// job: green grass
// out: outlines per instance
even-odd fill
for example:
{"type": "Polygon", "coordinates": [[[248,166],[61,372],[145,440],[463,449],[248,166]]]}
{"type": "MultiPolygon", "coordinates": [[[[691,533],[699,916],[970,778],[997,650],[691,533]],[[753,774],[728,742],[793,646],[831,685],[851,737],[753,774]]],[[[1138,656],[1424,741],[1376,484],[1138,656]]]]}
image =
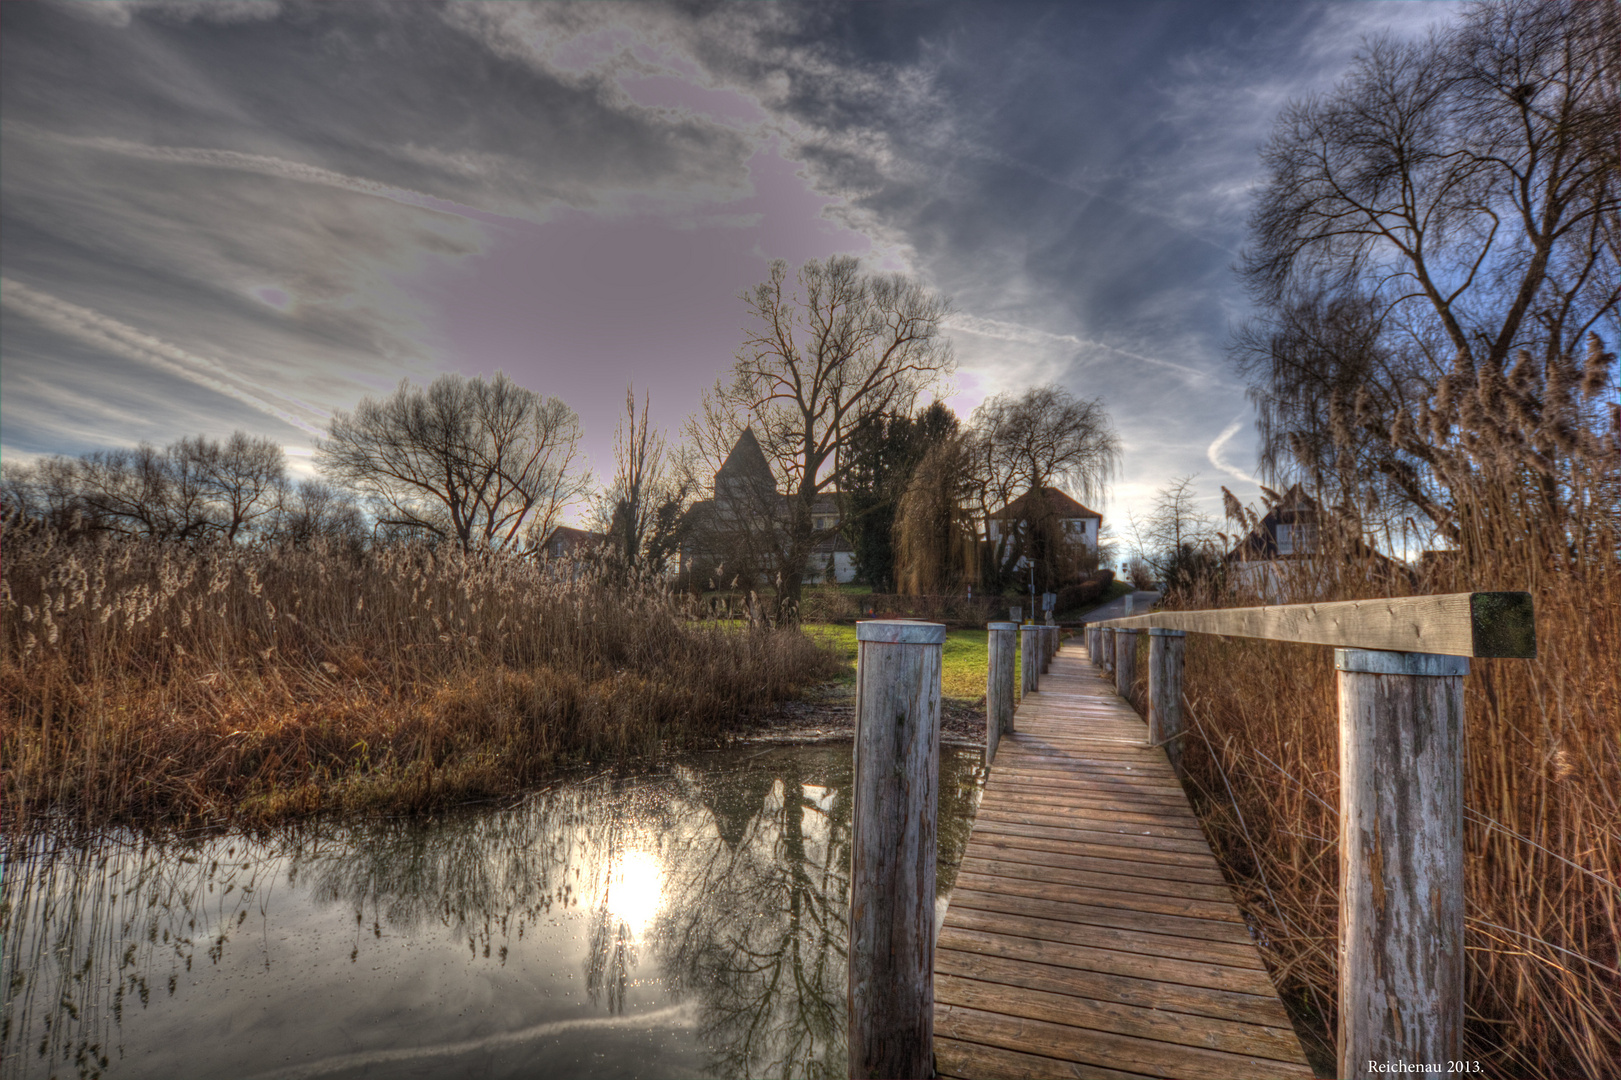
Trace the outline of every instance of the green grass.
{"type": "MultiPolygon", "coordinates": [[[[942,690],[945,697],[976,702],[985,695],[988,659],[987,630],[949,630],[943,651],[942,690]]],[[[857,644],[855,626],[824,624],[804,624],[804,631],[818,642],[835,647],[848,666],[841,678],[846,681],[854,681],[857,644]]],[[[1019,685],[1018,660],[1015,656],[1015,688],[1019,685]]]]}

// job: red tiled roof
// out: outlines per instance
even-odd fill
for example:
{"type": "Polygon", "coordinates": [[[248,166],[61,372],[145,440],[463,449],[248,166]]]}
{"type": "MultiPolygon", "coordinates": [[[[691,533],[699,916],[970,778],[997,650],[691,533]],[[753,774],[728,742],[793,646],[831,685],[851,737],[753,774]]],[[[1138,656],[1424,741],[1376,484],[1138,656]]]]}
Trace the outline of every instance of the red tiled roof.
{"type": "MultiPolygon", "coordinates": [[[[1047,487],[1041,489],[1047,503],[1047,510],[1052,516],[1060,520],[1083,518],[1101,519],[1101,514],[1089,509],[1057,488],[1047,487]]],[[[1026,516],[1034,492],[1027,492],[990,516],[999,519],[1020,519],[1026,516]]]]}

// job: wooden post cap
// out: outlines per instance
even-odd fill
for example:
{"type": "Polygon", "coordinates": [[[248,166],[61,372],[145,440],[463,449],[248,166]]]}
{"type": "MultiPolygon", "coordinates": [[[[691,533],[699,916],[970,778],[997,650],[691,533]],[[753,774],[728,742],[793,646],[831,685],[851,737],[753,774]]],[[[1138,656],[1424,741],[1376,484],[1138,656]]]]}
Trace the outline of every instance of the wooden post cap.
{"type": "Polygon", "coordinates": [[[947,638],[945,624],[900,620],[873,620],[856,622],[858,642],[873,642],[919,644],[943,644],[947,638]]]}
{"type": "Polygon", "coordinates": [[[986,624],[988,631],[1005,631],[1016,630],[1020,627],[1018,623],[1010,621],[994,621],[986,624]]]}
{"type": "Polygon", "coordinates": [[[1185,637],[1187,632],[1182,630],[1178,630],[1154,627],[1148,629],[1149,636],[1178,637],[1185,637]]]}
{"type": "Polygon", "coordinates": [[[1439,677],[1451,677],[1468,675],[1470,661],[1467,657],[1426,653],[1337,648],[1335,652],[1335,668],[1342,672],[1439,677]]]}

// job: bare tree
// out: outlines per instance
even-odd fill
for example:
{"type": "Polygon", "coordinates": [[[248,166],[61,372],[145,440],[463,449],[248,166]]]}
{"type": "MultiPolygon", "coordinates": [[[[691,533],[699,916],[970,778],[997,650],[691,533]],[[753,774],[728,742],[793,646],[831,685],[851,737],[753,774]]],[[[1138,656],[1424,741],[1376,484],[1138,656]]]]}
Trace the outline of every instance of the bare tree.
{"type": "Polygon", "coordinates": [[[830,530],[815,530],[812,515],[818,493],[836,489],[843,465],[839,455],[859,419],[880,412],[910,412],[919,394],[953,369],[953,359],[941,325],[949,310],[948,302],[901,275],[862,274],[857,259],[840,256],[806,263],[791,284],[786,262],[773,262],[767,280],[742,295],[752,324],[738,353],[729,385],[717,386],[717,404],[734,415],[751,414],[767,456],[772,459],[787,488],[786,513],[776,560],[779,617],[792,618],[797,611],[803,578],[813,548],[830,530]]]}
{"type": "Polygon", "coordinates": [[[1615,57],[1621,50],[1621,26],[1610,3],[1508,0],[1471,7],[1458,22],[1419,42],[1373,41],[1354,58],[1346,79],[1333,93],[1286,107],[1263,157],[1269,175],[1255,208],[1241,273],[1265,312],[1237,344],[1237,359],[1261,405],[1262,467],[1270,480],[1343,474],[1380,474],[1386,489],[1446,533],[1454,524],[1434,485],[1434,464],[1377,438],[1354,437],[1351,428],[1390,429],[1400,412],[1412,416],[1451,370],[1496,381],[1516,351],[1524,348],[1543,366],[1560,364],[1601,320],[1615,320],[1621,299],[1616,226],[1621,214],[1616,127],[1621,104],[1615,57]]]}
{"type": "Polygon", "coordinates": [[[649,418],[650,396],[645,394],[639,417],[631,388],[627,388],[625,415],[615,432],[615,477],[601,499],[596,513],[606,530],[613,565],[627,579],[661,575],[679,546],[682,519],[692,487],[671,472],[664,435],[652,429],[649,418]]]}
{"type": "Polygon", "coordinates": [[[357,554],[366,545],[367,531],[364,515],[347,492],[319,480],[305,479],[293,487],[281,485],[264,532],[272,543],[303,546],[325,539],[357,554]]]}
{"type": "Polygon", "coordinates": [[[971,420],[984,442],[981,452],[990,488],[996,497],[1009,502],[1015,495],[1055,485],[1069,486],[1082,500],[1101,497],[1119,465],[1120,445],[1102,399],[1077,399],[1062,387],[1048,385],[1029,389],[1020,398],[1001,393],[988,399],[975,410],[971,420]]]}
{"type": "Polygon", "coordinates": [[[1128,513],[1128,522],[1133,534],[1136,557],[1132,563],[1142,562],[1170,591],[1185,587],[1213,569],[1217,556],[1217,536],[1215,519],[1199,509],[1194,485],[1195,475],[1176,479],[1156,493],[1152,509],[1141,522],[1128,513]]]}
{"type": "Polygon", "coordinates": [[[580,433],[577,417],[562,401],[519,387],[499,371],[491,381],[445,374],[424,389],[402,381],[395,393],[382,401],[363,399],[353,413],[335,413],[326,439],[318,441],[315,460],[329,476],[371,498],[379,525],[430,534],[456,543],[463,549],[512,550],[527,540],[536,541],[548,532],[562,509],[585,494],[585,478],[571,470],[580,433]]]}
{"type": "Polygon", "coordinates": [[[988,398],[973,414],[978,515],[983,523],[1024,495],[1025,519],[1009,522],[989,549],[988,586],[999,587],[1011,583],[1014,568],[1026,557],[1038,564],[1038,576],[1049,585],[1073,573],[1076,555],[1051,514],[1046,488],[1067,484],[1084,500],[1101,497],[1119,465],[1120,445],[1102,399],[1080,400],[1059,386],[1034,387],[1018,398],[1003,394],[988,398]]]}
{"type": "Polygon", "coordinates": [[[242,532],[272,510],[276,489],[285,478],[285,456],[281,446],[268,438],[252,437],[241,431],[237,431],[223,444],[201,437],[182,440],[170,453],[185,459],[198,474],[207,497],[215,504],[215,527],[230,541],[235,542],[242,532]]]}

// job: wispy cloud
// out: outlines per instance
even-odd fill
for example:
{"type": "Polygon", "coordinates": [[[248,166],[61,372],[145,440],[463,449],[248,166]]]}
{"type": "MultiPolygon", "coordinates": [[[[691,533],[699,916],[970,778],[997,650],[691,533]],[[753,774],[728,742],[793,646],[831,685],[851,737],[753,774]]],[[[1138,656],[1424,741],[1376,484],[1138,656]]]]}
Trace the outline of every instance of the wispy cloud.
{"type": "Polygon", "coordinates": [[[0,303],[54,331],[123,358],[140,362],[231,398],[312,435],[325,434],[306,419],[267,400],[270,392],[237,376],[220,363],[144,333],[127,324],[7,278],[0,278],[0,303]]]}

